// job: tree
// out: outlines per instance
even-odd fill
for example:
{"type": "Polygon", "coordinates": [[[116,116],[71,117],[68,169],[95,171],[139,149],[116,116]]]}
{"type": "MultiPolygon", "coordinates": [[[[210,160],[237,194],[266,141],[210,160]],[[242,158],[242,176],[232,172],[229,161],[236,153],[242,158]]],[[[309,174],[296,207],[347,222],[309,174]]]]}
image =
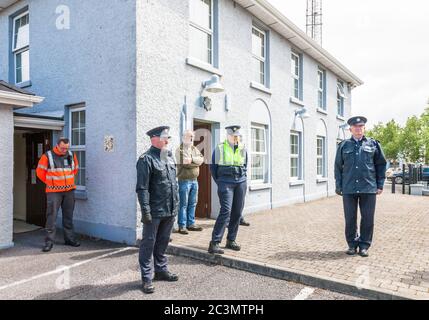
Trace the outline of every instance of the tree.
{"type": "Polygon", "coordinates": [[[398,162],[399,155],[402,153],[401,143],[402,130],[399,124],[394,121],[396,120],[391,120],[385,125],[381,123],[377,124],[373,129],[368,132],[368,136],[369,136],[381,142],[386,158],[394,163],[398,162]]]}
{"type": "Polygon", "coordinates": [[[422,135],[423,141],[424,155],[424,159],[426,164],[429,164],[429,106],[422,115],[421,117],[422,125],[422,135]]]}
{"type": "Polygon", "coordinates": [[[400,142],[402,150],[405,159],[411,162],[419,162],[424,160],[424,140],[423,133],[424,135],[423,120],[415,116],[408,118],[405,126],[402,131],[400,142]]]}

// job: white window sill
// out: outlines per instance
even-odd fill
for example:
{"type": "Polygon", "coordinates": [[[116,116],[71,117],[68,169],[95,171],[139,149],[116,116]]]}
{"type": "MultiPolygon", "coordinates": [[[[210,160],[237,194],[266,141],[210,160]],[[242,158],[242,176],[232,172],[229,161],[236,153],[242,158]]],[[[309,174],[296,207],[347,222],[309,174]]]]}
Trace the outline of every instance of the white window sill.
{"type": "Polygon", "coordinates": [[[259,83],[254,81],[251,81],[250,83],[250,87],[254,89],[258,90],[267,94],[272,95],[272,90],[259,83]]]}
{"type": "Polygon", "coordinates": [[[250,185],[249,189],[251,190],[249,191],[256,191],[263,190],[272,189],[272,185],[270,184],[257,184],[253,185],[250,185]]]}
{"type": "Polygon", "coordinates": [[[18,87],[22,89],[25,88],[31,87],[32,85],[31,81],[27,81],[23,82],[16,84],[16,87],[18,87]]]}
{"type": "Polygon", "coordinates": [[[345,121],[346,120],[345,117],[338,115],[337,114],[336,118],[341,121],[345,121]]]}
{"type": "Polygon", "coordinates": [[[296,181],[292,181],[288,184],[291,186],[301,186],[305,185],[305,181],[303,180],[294,180],[296,181]]]}
{"type": "Polygon", "coordinates": [[[294,97],[290,97],[290,102],[300,106],[302,107],[306,107],[305,106],[304,102],[294,97]]]}
{"type": "Polygon", "coordinates": [[[197,68],[219,76],[223,76],[223,73],[218,69],[207,63],[191,57],[188,57],[186,60],[186,64],[197,68]]]}
{"type": "Polygon", "coordinates": [[[321,108],[317,108],[317,112],[323,114],[324,115],[328,115],[328,112],[325,110],[321,108]]]}
{"type": "Polygon", "coordinates": [[[328,182],[328,179],[327,178],[323,178],[321,177],[322,178],[317,178],[317,183],[324,183],[328,182]]]}

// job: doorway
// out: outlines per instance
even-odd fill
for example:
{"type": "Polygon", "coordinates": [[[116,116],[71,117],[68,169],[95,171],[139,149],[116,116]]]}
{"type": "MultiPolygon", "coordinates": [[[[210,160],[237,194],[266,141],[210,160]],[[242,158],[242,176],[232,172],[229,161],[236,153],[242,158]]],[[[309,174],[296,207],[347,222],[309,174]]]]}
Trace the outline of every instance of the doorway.
{"type": "Polygon", "coordinates": [[[194,123],[195,139],[195,143],[198,148],[202,153],[205,159],[204,164],[200,168],[200,174],[198,178],[199,190],[198,198],[198,202],[196,210],[196,218],[210,218],[211,216],[212,203],[211,202],[211,192],[212,194],[211,181],[212,181],[209,164],[211,163],[212,147],[212,125],[208,123],[204,123],[196,121],[194,123]]]}
{"type": "Polygon", "coordinates": [[[41,156],[48,151],[51,147],[52,132],[28,129],[22,129],[16,128],[14,138],[15,143],[14,152],[14,158],[15,162],[14,169],[14,219],[18,222],[40,227],[44,227],[46,222],[46,200],[45,187],[44,183],[37,178],[36,171],[41,156]]]}

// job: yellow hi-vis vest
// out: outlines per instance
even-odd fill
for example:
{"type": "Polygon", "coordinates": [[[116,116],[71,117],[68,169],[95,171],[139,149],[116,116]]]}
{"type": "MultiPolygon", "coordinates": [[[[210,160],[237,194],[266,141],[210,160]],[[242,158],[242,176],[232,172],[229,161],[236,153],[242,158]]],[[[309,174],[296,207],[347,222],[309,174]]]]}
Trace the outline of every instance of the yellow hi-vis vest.
{"type": "Polygon", "coordinates": [[[239,167],[244,166],[245,162],[244,146],[241,144],[236,148],[235,152],[228,142],[229,141],[226,141],[222,144],[218,144],[220,158],[219,156],[219,166],[234,166],[239,167]]]}

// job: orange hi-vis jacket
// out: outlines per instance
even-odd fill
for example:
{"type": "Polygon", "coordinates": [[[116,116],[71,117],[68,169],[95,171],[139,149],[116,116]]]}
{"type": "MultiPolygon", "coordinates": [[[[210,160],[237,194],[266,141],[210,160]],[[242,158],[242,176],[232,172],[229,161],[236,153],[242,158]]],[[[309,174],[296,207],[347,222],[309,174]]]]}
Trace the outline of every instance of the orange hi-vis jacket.
{"type": "Polygon", "coordinates": [[[57,147],[52,150],[54,151],[49,151],[40,158],[36,171],[37,177],[46,184],[46,193],[50,193],[67,192],[76,189],[75,178],[78,172],[78,161],[76,155],[69,151],[66,155],[61,155],[57,147]]]}

